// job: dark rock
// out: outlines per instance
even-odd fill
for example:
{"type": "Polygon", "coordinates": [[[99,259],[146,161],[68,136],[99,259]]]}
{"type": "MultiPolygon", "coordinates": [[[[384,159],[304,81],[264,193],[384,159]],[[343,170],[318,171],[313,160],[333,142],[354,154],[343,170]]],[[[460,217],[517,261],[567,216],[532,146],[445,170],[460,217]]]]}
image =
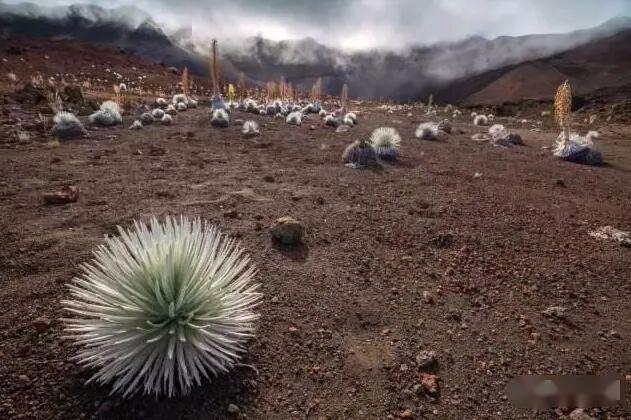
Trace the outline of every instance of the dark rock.
{"type": "Polygon", "coordinates": [[[79,191],[76,186],[67,186],[58,191],[44,194],[44,199],[47,204],[55,205],[71,203],[78,201],[79,191]]]}
{"type": "Polygon", "coordinates": [[[296,220],[290,217],[284,217],[277,219],[276,224],[271,230],[272,239],[279,242],[284,245],[295,245],[301,243],[304,232],[304,228],[302,224],[296,220]]]}
{"type": "Polygon", "coordinates": [[[51,324],[51,321],[47,318],[43,317],[39,317],[34,320],[32,325],[38,333],[42,333],[46,331],[50,328],[51,324]]]}
{"type": "Polygon", "coordinates": [[[454,238],[453,234],[449,233],[441,233],[432,239],[430,242],[432,245],[438,248],[447,248],[451,246],[454,242],[454,238]]]}
{"type": "Polygon", "coordinates": [[[162,156],[166,154],[166,150],[165,148],[153,145],[150,147],[149,154],[151,156],[162,156]]]}
{"type": "Polygon", "coordinates": [[[63,88],[62,97],[64,103],[69,103],[80,104],[84,102],[84,100],[81,88],[78,86],[68,85],[63,88]]]}
{"type": "Polygon", "coordinates": [[[425,393],[432,396],[436,396],[439,392],[439,388],[438,383],[439,379],[437,375],[426,373],[420,373],[421,385],[425,393]]]}
{"type": "Polygon", "coordinates": [[[15,94],[15,99],[18,103],[22,104],[26,104],[35,106],[41,103],[46,103],[47,101],[46,90],[40,87],[36,87],[30,83],[26,83],[24,87],[15,94]]]}
{"type": "Polygon", "coordinates": [[[229,218],[236,218],[238,217],[238,213],[236,209],[232,209],[225,211],[223,214],[224,217],[229,218]]]}

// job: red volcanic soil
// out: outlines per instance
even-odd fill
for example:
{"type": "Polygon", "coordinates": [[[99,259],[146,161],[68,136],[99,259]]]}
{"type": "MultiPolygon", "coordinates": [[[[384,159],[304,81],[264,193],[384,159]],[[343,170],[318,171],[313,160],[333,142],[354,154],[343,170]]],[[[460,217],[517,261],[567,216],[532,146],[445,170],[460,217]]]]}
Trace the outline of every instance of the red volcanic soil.
{"type": "MultiPolygon", "coordinates": [[[[8,73],[13,73],[18,77],[17,86],[30,82],[33,76],[40,75],[46,80],[52,76],[58,84],[63,80],[68,83],[80,83],[88,80],[94,88],[106,88],[111,92],[111,85],[123,82],[131,89],[140,88],[148,92],[160,90],[169,90],[179,82],[181,76],[172,72],[170,68],[130,54],[118,51],[108,47],[90,43],[65,40],[56,41],[40,39],[0,40],[0,89],[4,90],[11,89],[15,84],[7,78],[8,73]],[[117,77],[116,72],[122,77],[117,77]]],[[[191,76],[195,85],[208,85],[205,79],[191,76]]]]}
{"type": "MultiPolygon", "coordinates": [[[[178,113],[173,126],[150,126],[138,131],[127,130],[133,118],[125,114],[123,126],[107,129],[89,128],[89,137],[50,148],[48,130],[38,130],[31,110],[15,103],[9,94],[0,109],[0,359],[0,418],[45,418],[220,419],[229,417],[258,419],[417,418],[465,419],[562,418],[571,412],[563,409],[536,412],[515,408],[507,399],[505,388],[512,377],[527,374],[631,374],[631,249],[589,236],[589,232],[607,224],[631,232],[631,146],[628,126],[605,125],[598,144],[608,165],[592,168],[556,160],[547,149],[557,134],[517,129],[526,145],[503,149],[469,139],[485,128],[472,126],[467,118],[455,123],[454,133],[438,142],[414,139],[415,125],[428,119],[418,110],[389,113],[370,104],[360,105],[359,125],[344,134],[323,126],[318,116],[311,116],[298,128],[279,120],[236,112],[232,119],[255,119],[262,125],[260,138],[244,140],[237,126],[213,130],[207,108],[178,113]],[[61,301],[69,296],[65,284],[81,272],[78,265],[91,259],[91,251],[120,225],[130,227],[133,220],[169,214],[205,218],[240,240],[257,265],[264,299],[256,337],[250,341],[242,366],[196,389],[188,396],[170,400],[136,396],[128,401],[109,395],[110,387],[83,384],[92,375],[70,360],[76,349],[64,338],[61,301]],[[339,159],[345,146],[382,125],[398,128],[403,138],[401,162],[363,171],[346,168],[339,159]],[[296,249],[279,249],[271,243],[269,228],[281,216],[293,216],[306,227],[305,245],[296,249]],[[45,205],[43,195],[68,185],[79,187],[79,201],[64,205],[45,205]],[[430,368],[420,367],[415,358],[422,350],[435,351],[437,364],[430,368]],[[428,374],[437,374],[439,390],[434,396],[423,391],[422,380],[430,381],[428,374]],[[18,140],[12,134],[18,119],[31,136],[18,140]],[[542,312],[557,305],[566,309],[563,318],[548,317],[542,312]]],[[[596,418],[628,418],[631,414],[629,397],[618,407],[585,411],[596,418]]],[[[514,127],[514,119],[499,120],[514,127]]]]}
{"type": "Polygon", "coordinates": [[[554,68],[546,64],[534,62],[520,66],[510,71],[485,88],[467,98],[467,102],[474,104],[485,103],[500,104],[507,101],[517,102],[523,99],[533,99],[537,100],[550,99],[551,92],[555,92],[557,88],[567,77],[554,68]]]}

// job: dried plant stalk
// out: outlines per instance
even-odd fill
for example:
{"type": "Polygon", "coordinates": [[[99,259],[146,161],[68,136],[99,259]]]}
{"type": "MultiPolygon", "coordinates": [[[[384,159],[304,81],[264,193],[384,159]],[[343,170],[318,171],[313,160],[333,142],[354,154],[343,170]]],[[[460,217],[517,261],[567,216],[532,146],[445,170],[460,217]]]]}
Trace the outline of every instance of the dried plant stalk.
{"type": "Polygon", "coordinates": [[[346,109],[348,100],[348,88],[347,84],[344,84],[342,88],[340,99],[341,101],[341,105],[343,109],[346,109]]]}
{"type": "Polygon", "coordinates": [[[242,100],[246,95],[246,91],[245,76],[244,72],[240,72],[239,79],[237,84],[237,88],[242,100]]]}
{"type": "Polygon", "coordinates": [[[567,79],[564,83],[559,86],[556,92],[554,100],[554,114],[555,120],[559,125],[563,133],[563,137],[565,142],[569,141],[570,135],[570,124],[571,114],[572,98],[571,85],[567,79]]]}
{"type": "Polygon", "coordinates": [[[189,88],[189,72],[187,67],[185,67],[182,74],[182,83],[181,81],[183,93],[185,94],[188,99],[190,91],[189,88]]]}
{"type": "Polygon", "coordinates": [[[235,89],[233,85],[233,84],[229,83],[228,86],[227,93],[228,91],[228,98],[229,102],[234,102],[235,96],[235,89]]]}
{"type": "Polygon", "coordinates": [[[318,77],[315,84],[315,92],[314,92],[316,97],[315,98],[316,100],[320,100],[321,99],[322,89],[322,79],[319,77],[318,77]]]}
{"type": "Polygon", "coordinates": [[[310,91],[310,98],[313,102],[318,101],[320,100],[321,96],[321,78],[317,78],[316,81],[312,87],[310,91]]]}
{"type": "Polygon", "coordinates": [[[114,102],[115,102],[119,105],[121,105],[121,93],[120,86],[118,85],[113,85],[114,97],[114,102]]]}
{"type": "Polygon", "coordinates": [[[269,81],[266,86],[267,90],[267,96],[268,100],[273,100],[276,94],[276,83],[273,81],[269,81]]]}
{"type": "Polygon", "coordinates": [[[294,98],[294,89],[292,84],[291,82],[287,84],[287,95],[288,99],[293,100],[294,98]]]}
{"type": "Polygon", "coordinates": [[[433,94],[430,94],[429,98],[428,99],[428,104],[427,106],[429,110],[433,105],[433,94]]]}
{"type": "Polygon", "coordinates": [[[279,86],[279,94],[281,99],[285,98],[286,94],[286,81],[284,77],[285,76],[281,76],[279,86]]]}
{"type": "Polygon", "coordinates": [[[219,77],[219,61],[217,44],[217,40],[213,38],[211,45],[211,58],[210,69],[211,79],[213,94],[218,94],[220,90],[219,77]]]}

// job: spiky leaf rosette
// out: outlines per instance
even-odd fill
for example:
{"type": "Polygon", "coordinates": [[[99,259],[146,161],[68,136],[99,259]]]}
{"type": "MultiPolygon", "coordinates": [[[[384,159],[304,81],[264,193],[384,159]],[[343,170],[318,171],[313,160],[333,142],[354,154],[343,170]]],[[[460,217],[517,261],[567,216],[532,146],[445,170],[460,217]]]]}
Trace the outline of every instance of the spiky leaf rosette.
{"type": "Polygon", "coordinates": [[[370,137],[370,143],[373,147],[380,158],[386,160],[396,160],[398,156],[401,139],[400,135],[396,129],[389,127],[380,127],[373,131],[370,137]]]}
{"type": "Polygon", "coordinates": [[[346,165],[357,169],[361,169],[376,165],[377,161],[377,155],[375,150],[371,144],[364,140],[359,140],[350,144],[345,150],[342,156],[342,160],[346,165]]]}
{"type": "Polygon", "coordinates": [[[438,138],[439,131],[438,128],[438,124],[430,122],[426,122],[428,123],[423,123],[419,124],[419,125],[415,131],[415,137],[420,139],[429,140],[434,140],[438,138]]]}
{"type": "Polygon", "coordinates": [[[95,260],[83,266],[84,274],[69,285],[71,298],[63,302],[64,308],[75,316],[66,320],[66,330],[80,348],[75,358],[82,366],[98,369],[89,380],[103,384],[113,382],[112,392],[127,396],[138,393],[170,396],[188,393],[192,387],[201,383],[202,378],[228,371],[244,349],[244,343],[253,333],[253,322],[259,316],[252,311],[262,298],[252,281],[256,270],[235,240],[226,238],[216,227],[201,221],[167,217],[163,224],[154,217],[148,226],[137,221],[131,231],[119,227],[120,237],[110,238],[95,251],[95,260]]]}
{"type": "Polygon", "coordinates": [[[373,146],[378,147],[390,146],[393,147],[399,147],[401,141],[401,137],[397,130],[391,127],[381,127],[374,130],[371,134],[370,138],[370,142],[373,146]]]}
{"type": "Polygon", "coordinates": [[[56,114],[53,119],[55,123],[55,125],[52,130],[52,134],[56,137],[63,140],[81,137],[87,134],[87,132],[78,118],[73,113],[62,111],[56,114]]]}

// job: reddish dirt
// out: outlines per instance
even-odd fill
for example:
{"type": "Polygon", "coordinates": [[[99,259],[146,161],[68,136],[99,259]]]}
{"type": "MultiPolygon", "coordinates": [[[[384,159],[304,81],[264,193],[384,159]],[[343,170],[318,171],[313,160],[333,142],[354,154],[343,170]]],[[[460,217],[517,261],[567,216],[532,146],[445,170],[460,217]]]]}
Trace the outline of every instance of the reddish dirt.
{"type": "MultiPolygon", "coordinates": [[[[366,107],[357,126],[343,135],[321,126],[316,116],[297,128],[278,120],[236,113],[236,118],[252,118],[262,123],[260,139],[242,140],[238,127],[211,129],[206,108],[180,114],[172,127],[153,126],[129,132],[130,116],[121,128],[90,130],[90,138],[65,142],[58,149],[47,147],[48,136],[33,132],[30,141],[0,143],[0,279],[0,418],[226,418],[229,404],[237,404],[243,418],[381,418],[411,413],[416,418],[555,418],[569,411],[543,411],[537,414],[511,407],[503,391],[510,378],[522,374],[631,374],[631,282],[631,249],[590,237],[588,232],[605,224],[631,231],[631,146],[628,126],[613,127],[599,143],[608,166],[588,167],[555,160],[542,146],[550,144],[555,134],[520,131],[527,145],[506,149],[470,141],[470,135],[483,129],[465,123],[456,125],[465,132],[434,143],[413,138],[414,126],[425,118],[417,111],[412,118],[366,107]],[[127,401],[108,396],[109,388],[82,384],[90,375],[70,360],[74,349],[63,337],[61,300],[68,296],[64,285],[80,272],[78,265],[91,258],[91,250],[119,225],[129,226],[133,220],[169,214],[199,216],[218,224],[225,231],[240,238],[260,269],[259,277],[265,297],[256,336],[243,362],[256,368],[242,367],[176,400],[137,397],[127,401]],[[396,126],[404,138],[401,163],[367,171],[347,169],[339,162],[344,146],[383,125],[396,126]],[[273,247],[268,229],[276,218],[288,215],[301,220],[307,229],[306,246],[291,252],[273,247]],[[421,381],[413,360],[420,349],[437,352],[440,395],[436,400],[412,391],[421,381]],[[60,206],[44,205],[43,194],[69,184],[80,187],[78,202],[60,206]],[[551,320],[541,314],[546,307],[559,305],[568,308],[567,321],[551,320]],[[435,296],[434,304],[423,301],[424,290],[435,296]]],[[[629,398],[623,406],[590,414],[620,419],[631,414],[629,398]]]]}
{"type": "Polygon", "coordinates": [[[534,62],[522,65],[508,72],[491,84],[467,98],[467,102],[474,104],[484,103],[501,104],[509,101],[518,102],[524,98],[543,100],[550,99],[550,92],[555,92],[557,88],[563,81],[567,80],[567,76],[561,73],[553,67],[545,63],[534,62]]]}
{"type": "MultiPolygon", "coordinates": [[[[22,84],[30,82],[33,76],[41,75],[46,82],[52,76],[58,85],[62,82],[80,84],[87,81],[95,88],[105,89],[111,93],[113,84],[125,83],[130,90],[140,88],[146,92],[154,92],[161,89],[170,92],[172,87],[180,81],[180,76],[167,67],[127,53],[117,51],[108,47],[90,43],[66,40],[29,39],[11,40],[0,39],[0,87],[4,91],[20,88],[22,84]],[[10,73],[16,74],[17,82],[13,82],[6,76],[10,73]],[[140,75],[143,79],[139,80],[140,75]]],[[[190,75],[194,86],[207,86],[207,79],[190,75]]]]}
{"type": "MultiPolygon", "coordinates": [[[[452,135],[438,142],[415,140],[414,129],[425,117],[417,111],[387,114],[371,105],[361,106],[360,125],[341,135],[323,126],[315,115],[298,128],[270,118],[238,113],[234,117],[260,121],[262,137],[245,141],[237,128],[211,129],[206,108],[178,114],[172,127],[151,126],[135,132],[127,129],[133,118],[126,114],[123,126],[110,129],[89,129],[91,137],[48,147],[50,123],[35,122],[38,111],[15,102],[15,95],[2,95],[0,112],[0,305],[0,418],[80,418],[195,419],[236,417],[261,418],[381,418],[411,414],[415,418],[558,418],[569,410],[530,412],[512,407],[503,392],[511,377],[529,373],[550,374],[631,373],[631,304],[631,250],[587,235],[604,224],[631,231],[631,149],[629,125],[607,124],[604,113],[596,124],[603,136],[598,142],[608,164],[600,169],[558,161],[542,148],[555,138],[550,117],[544,118],[543,132],[527,131],[536,122],[519,123],[520,118],[539,119],[541,108],[525,109],[519,118],[500,119],[523,135],[526,146],[506,149],[470,141],[471,134],[485,130],[461,121],[452,135]],[[243,366],[177,400],[138,397],[125,401],[109,395],[109,388],[83,384],[90,375],[70,359],[75,349],[64,339],[61,301],[68,296],[65,284],[80,273],[79,264],[91,259],[91,250],[120,225],[129,227],[133,220],[168,214],[205,217],[241,240],[256,262],[264,295],[257,337],[249,343],[243,366]],[[396,127],[404,138],[401,162],[365,172],[346,168],[339,162],[344,146],[383,125],[396,127]],[[274,248],[268,228],[281,216],[297,217],[307,228],[306,246],[291,250],[274,248]],[[78,202],[62,205],[45,205],[43,196],[72,184],[80,189],[78,202]],[[434,399],[414,391],[421,382],[420,372],[438,375],[439,397],[434,399]],[[439,365],[426,371],[414,365],[419,350],[435,350],[439,365]],[[569,309],[565,321],[546,318],[541,311],[559,305],[569,309]],[[30,138],[15,139],[18,121],[30,138]],[[240,413],[228,414],[229,404],[238,405],[240,413]],[[433,294],[434,303],[425,302],[423,291],[433,294]]],[[[31,41],[19,55],[1,54],[0,72],[16,72],[22,83],[38,72],[47,77],[66,70],[70,62],[93,81],[111,67],[132,81],[140,74],[151,74],[144,88],[169,90],[180,78],[159,66],[111,51],[61,42],[31,41]]],[[[589,413],[599,418],[629,418],[630,398],[621,407],[589,413]]]]}

